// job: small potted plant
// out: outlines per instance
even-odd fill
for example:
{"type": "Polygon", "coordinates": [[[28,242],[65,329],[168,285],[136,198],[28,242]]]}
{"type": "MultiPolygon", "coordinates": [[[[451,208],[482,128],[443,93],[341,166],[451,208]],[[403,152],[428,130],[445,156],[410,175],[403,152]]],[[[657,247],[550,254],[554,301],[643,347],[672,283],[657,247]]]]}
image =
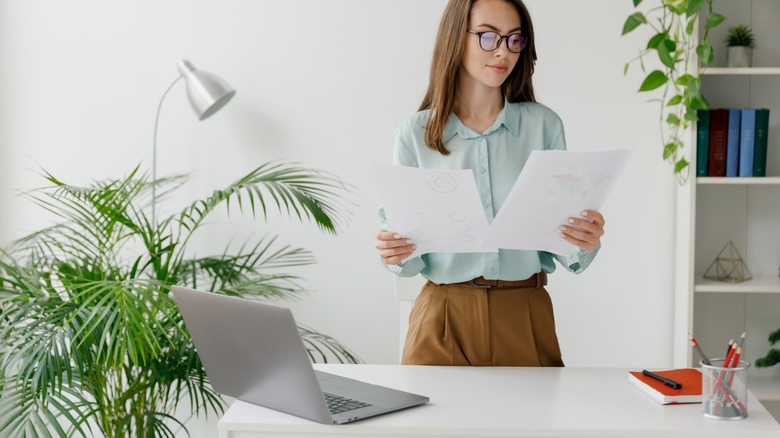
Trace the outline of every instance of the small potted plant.
{"type": "MultiPolygon", "coordinates": [[[[765,357],[756,360],[755,363],[757,367],[770,367],[780,363],[780,350],[774,348],[770,348],[765,357]]],[[[771,345],[775,345],[776,343],[780,342],[780,328],[769,335],[769,341],[771,345]]]]}
{"type": "Polygon", "coordinates": [[[728,67],[750,67],[752,63],[752,53],[755,46],[755,39],[752,30],[746,25],[740,25],[728,28],[727,32],[726,43],[728,47],[728,67]]]}

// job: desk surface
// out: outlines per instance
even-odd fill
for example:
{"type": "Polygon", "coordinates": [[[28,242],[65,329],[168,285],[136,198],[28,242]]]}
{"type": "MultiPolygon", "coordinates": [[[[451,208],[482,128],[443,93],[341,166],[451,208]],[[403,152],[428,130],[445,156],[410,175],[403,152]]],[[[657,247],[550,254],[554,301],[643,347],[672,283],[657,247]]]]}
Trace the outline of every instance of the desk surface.
{"type": "Polygon", "coordinates": [[[748,419],[736,421],[710,420],[700,414],[700,404],[676,405],[660,405],[626,382],[629,370],[617,368],[487,368],[378,365],[314,365],[319,370],[429,396],[431,400],[428,404],[340,426],[324,425],[240,401],[234,403],[219,422],[220,438],[243,438],[265,436],[294,437],[336,436],[473,437],[677,437],[725,438],[780,437],[780,426],[752,394],[748,398],[748,419]]]}

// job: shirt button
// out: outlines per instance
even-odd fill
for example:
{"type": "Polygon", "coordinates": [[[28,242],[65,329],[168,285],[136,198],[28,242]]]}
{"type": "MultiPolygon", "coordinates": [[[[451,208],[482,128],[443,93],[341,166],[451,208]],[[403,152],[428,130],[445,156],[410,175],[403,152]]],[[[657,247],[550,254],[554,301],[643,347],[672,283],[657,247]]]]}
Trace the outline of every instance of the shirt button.
{"type": "Polygon", "coordinates": [[[497,269],[492,269],[490,270],[491,274],[495,275],[497,271],[495,270],[497,269]]]}
{"type": "Polygon", "coordinates": [[[487,170],[483,167],[481,168],[480,169],[480,173],[484,174],[486,171],[487,170]]]}
{"type": "Polygon", "coordinates": [[[486,202],[484,204],[483,202],[483,207],[486,208],[490,205],[486,202]]]}

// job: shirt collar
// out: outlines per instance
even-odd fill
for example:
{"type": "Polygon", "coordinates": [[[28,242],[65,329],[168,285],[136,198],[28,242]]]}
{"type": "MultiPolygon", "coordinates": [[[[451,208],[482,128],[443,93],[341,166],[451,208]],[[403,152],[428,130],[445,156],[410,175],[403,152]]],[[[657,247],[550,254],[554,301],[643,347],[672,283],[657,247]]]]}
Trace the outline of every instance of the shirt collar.
{"type": "Polygon", "coordinates": [[[506,127],[515,137],[519,134],[520,115],[519,110],[516,105],[509,103],[505,97],[503,108],[497,117],[495,123],[482,134],[477,133],[463,124],[453,112],[450,116],[444,130],[442,141],[445,143],[457,134],[462,138],[467,139],[472,139],[481,136],[488,135],[496,130],[502,125],[506,127]]]}

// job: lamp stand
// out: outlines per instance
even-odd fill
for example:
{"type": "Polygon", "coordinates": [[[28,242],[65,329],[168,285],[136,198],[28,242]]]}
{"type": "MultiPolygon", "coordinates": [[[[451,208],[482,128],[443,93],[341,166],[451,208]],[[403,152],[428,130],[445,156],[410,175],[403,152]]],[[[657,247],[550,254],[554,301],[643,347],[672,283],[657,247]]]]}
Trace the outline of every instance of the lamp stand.
{"type": "Polygon", "coordinates": [[[153,139],[152,164],[152,208],[151,223],[153,230],[156,226],[156,197],[157,175],[157,137],[158,127],[162,104],[165,98],[169,92],[178,81],[182,79],[183,75],[179,75],[167,88],[164,92],[159,102],[155,119],[153,139]]]}

